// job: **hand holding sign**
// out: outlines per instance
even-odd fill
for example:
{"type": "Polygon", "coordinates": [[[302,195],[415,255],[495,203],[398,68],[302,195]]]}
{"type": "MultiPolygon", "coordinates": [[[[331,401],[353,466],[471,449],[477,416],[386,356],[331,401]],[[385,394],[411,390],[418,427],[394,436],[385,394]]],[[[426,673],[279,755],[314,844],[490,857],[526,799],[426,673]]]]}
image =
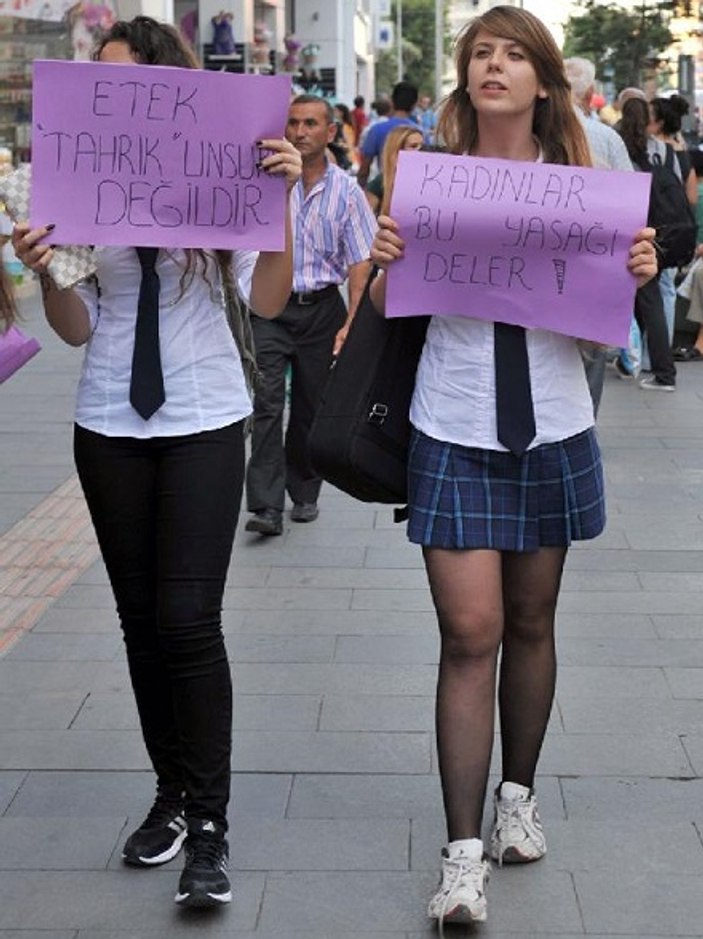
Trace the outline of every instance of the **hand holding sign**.
{"type": "MultiPolygon", "coordinates": [[[[388,261],[404,248],[403,259],[394,265],[387,288],[387,315],[461,315],[545,329],[621,346],[628,333],[636,284],[628,269],[633,233],[641,230],[647,211],[648,182],[641,174],[594,170],[586,168],[454,156],[443,154],[402,152],[399,157],[391,214],[398,225],[398,241],[391,239],[388,228],[377,244],[379,259],[388,261]]],[[[640,240],[633,256],[634,273],[641,278],[649,277],[651,255],[647,240],[640,240]]]]}

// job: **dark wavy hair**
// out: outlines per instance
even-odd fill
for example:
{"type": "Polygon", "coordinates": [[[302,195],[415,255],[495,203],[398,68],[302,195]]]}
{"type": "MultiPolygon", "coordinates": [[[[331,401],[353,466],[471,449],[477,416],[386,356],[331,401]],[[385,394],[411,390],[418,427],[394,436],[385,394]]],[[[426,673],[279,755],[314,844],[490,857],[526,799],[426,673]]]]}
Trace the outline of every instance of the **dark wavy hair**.
{"type": "Polygon", "coordinates": [[[682,124],[682,118],[689,113],[689,102],[680,95],[673,95],[669,98],[657,97],[652,100],[650,104],[655,121],[662,123],[661,132],[667,136],[673,136],[680,132],[682,124]]]}
{"type": "Polygon", "coordinates": [[[587,140],[571,101],[570,85],[565,73],[562,55],[552,36],[540,19],[525,9],[500,4],[469,22],[457,39],[456,48],[457,85],[443,104],[438,130],[439,137],[444,140],[449,151],[455,153],[471,152],[476,145],[478,137],[477,113],[471,101],[467,85],[468,68],[476,37],[482,29],[496,37],[508,39],[521,45],[536,73],[539,82],[546,90],[548,98],[537,100],[534,113],[533,132],[540,142],[545,161],[558,164],[592,166],[592,161],[587,140]]]}
{"type": "Polygon", "coordinates": [[[650,121],[649,103],[641,98],[634,97],[625,101],[622,108],[622,115],[618,130],[624,142],[631,160],[636,163],[643,161],[647,155],[647,148],[648,128],[650,121]]]}
{"type": "Polygon", "coordinates": [[[9,275],[2,264],[0,262],[0,335],[10,327],[17,317],[17,313],[12,286],[9,275]]]}
{"type": "Polygon", "coordinates": [[[136,16],[131,21],[119,20],[105,33],[101,36],[93,52],[93,59],[98,61],[105,46],[112,42],[123,42],[128,46],[137,63],[145,65],[158,65],[188,68],[199,68],[200,64],[195,55],[177,29],[169,24],[160,23],[148,16],[136,16]]]}

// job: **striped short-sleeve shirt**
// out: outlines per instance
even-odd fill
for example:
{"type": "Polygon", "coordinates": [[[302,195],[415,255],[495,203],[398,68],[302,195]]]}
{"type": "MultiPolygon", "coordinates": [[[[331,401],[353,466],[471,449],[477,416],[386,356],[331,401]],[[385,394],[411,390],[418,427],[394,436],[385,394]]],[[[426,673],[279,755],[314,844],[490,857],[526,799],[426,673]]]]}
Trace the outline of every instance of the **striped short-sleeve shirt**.
{"type": "Polygon", "coordinates": [[[349,266],[368,259],[377,224],[363,192],[354,179],[335,165],[328,164],[325,174],[306,195],[301,178],[292,191],[291,208],[294,242],[294,265],[293,288],[295,292],[311,292],[332,284],[341,284],[346,280],[349,266]]]}

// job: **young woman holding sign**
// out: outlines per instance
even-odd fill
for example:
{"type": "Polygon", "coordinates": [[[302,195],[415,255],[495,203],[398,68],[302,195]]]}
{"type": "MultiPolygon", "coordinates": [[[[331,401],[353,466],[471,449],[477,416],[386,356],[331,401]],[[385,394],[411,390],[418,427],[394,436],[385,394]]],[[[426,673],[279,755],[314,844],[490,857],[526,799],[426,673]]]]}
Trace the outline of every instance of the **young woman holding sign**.
{"type": "MultiPolygon", "coordinates": [[[[74,445],[77,467],[115,595],[144,740],[157,776],[157,799],[142,825],[128,837],[122,853],[126,863],[143,866],[160,865],[176,855],[185,839],[186,859],[175,902],[204,907],[229,902],[231,894],[227,871],[227,806],[229,797],[232,705],[230,673],[221,628],[222,598],[240,504],[244,471],[243,421],[252,411],[240,354],[227,322],[223,287],[229,283],[262,316],[272,318],[283,309],[293,287],[290,223],[286,223],[285,251],[271,252],[134,249],[129,247],[96,247],[97,278],[70,290],[58,290],[46,271],[53,250],[44,243],[53,225],[31,230],[27,224],[16,225],[12,240],[17,256],[40,276],[46,314],[54,330],[71,345],[88,344],[78,391],[74,445]],[[148,302],[154,301],[156,348],[142,345],[150,337],[148,302]]],[[[96,55],[97,61],[196,67],[195,59],[173,28],[139,16],[130,22],[118,22],[102,40],[96,55]]],[[[271,152],[262,162],[262,170],[283,177],[288,194],[301,174],[300,153],[284,139],[266,139],[261,145],[271,152]]]]}
{"type": "MultiPolygon", "coordinates": [[[[441,923],[486,920],[485,888],[490,868],[482,839],[482,817],[492,751],[497,670],[502,742],[502,780],[494,793],[494,821],[487,852],[497,863],[537,861],[547,848],[533,790],[536,766],[549,718],[555,687],[554,615],[563,567],[570,541],[598,536],[605,522],[601,461],[593,427],[593,412],[577,341],[558,334],[460,317],[433,317],[418,370],[410,417],[414,428],[409,460],[409,539],[422,545],[442,640],[436,708],[437,744],[449,843],[443,851],[441,881],[427,913],[441,923]]],[[[589,146],[573,108],[560,52],[543,23],[523,9],[499,5],[471,23],[457,44],[457,85],[445,103],[438,132],[453,154],[590,166],[589,146]]],[[[391,218],[381,215],[371,258],[385,271],[403,255],[403,234],[391,218]]],[[[657,273],[651,229],[636,234],[627,266],[640,286],[657,273]]],[[[380,312],[385,308],[385,277],[382,273],[372,285],[372,298],[380,312]]]]}

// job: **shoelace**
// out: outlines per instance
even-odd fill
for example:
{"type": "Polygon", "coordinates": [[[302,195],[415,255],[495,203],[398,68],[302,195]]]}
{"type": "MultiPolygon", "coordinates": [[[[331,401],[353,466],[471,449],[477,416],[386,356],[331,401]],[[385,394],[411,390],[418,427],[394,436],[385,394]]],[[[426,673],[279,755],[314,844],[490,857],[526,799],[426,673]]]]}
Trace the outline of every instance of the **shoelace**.
{"type": "Polygon", "coordinates": [[[529,803],[516,800],[499,800],[497,804],[497,811],[496,826],[498,833],[499,856],[498,860],[499,866],[503,866],[503,856],[505,849],[505,839],[501,838],[501,833],[505,832],[509,842],[513,840],[513,836],[517,834],[524,839],[528,834],[524,822],[524,816],[529,809],[529,803]]]}
{"type": "Polygon", "coordinates": [[[154,804],[140,827],[145,828],[153,828],[165,826],[175,818],[182,815],[183,811],[183,803],[180,801],[169,799],[157,795],[154,804]]]}
{"type": "Polygon", "coordinates": [[[215,838],[209,838],[197,835],[189,835],[185,843],[188,861],[192,866],[222,871],[226,870],[226,855],[223,843],[215,838]]]}
{"type": "MultiPolygon", "coordinates": [[[[462,880],[467,879],[475,871],[482,879],[483,875],[483,862],[459,856],[454,859],[444,859],[443,865],[442,888],[443,897],[441,909],[438,918],[439,939],[444,939],[445,935],[444,928],[444,922],[451,893],[456,886],[462,884],[462,880]]],[[[475,889],[475,884],[466,884],[462,885],[475,889]]]]}

